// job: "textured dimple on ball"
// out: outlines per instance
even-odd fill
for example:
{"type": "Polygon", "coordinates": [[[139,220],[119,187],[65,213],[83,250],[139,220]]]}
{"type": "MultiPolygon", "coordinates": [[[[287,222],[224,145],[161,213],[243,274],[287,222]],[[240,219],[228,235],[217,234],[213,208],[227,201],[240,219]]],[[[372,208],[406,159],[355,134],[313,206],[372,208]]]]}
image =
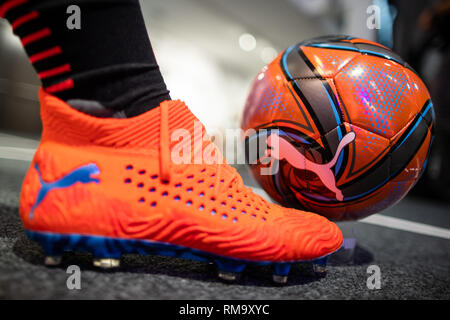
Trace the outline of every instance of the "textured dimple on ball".
{"type": "MultiPolygon", "coordinates": [[[[347,82],[354,97],[359,101],[358,104],[363,116],[361,120],[370,131],[387,136],[391,136],[396,133],[393,124],[398,123],[399,119],[402,115],[408,109],[409,97],[413,94],[413,90],[404,72],[393,63],[376,63],[366,59],[357,59],[344,67],[339,74],[347,82]]],[[[363,54],[362,58],[366,57],[363,54]]]]}

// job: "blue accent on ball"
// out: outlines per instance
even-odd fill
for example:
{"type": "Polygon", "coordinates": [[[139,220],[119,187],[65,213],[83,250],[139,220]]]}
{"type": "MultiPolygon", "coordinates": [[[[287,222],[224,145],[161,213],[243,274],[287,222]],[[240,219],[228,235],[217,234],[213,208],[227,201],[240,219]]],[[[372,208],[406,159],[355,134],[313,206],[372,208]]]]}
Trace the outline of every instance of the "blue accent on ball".
{"type": "MultiPolygon", "coordinates": [[[[424,162],[422,170],[419,176],[419,180],[421,178],[425,171],[427,166],[430,155],[430,152],[429,152],[424,162]]],[[[434,139],[434,136],[431,136],[429,150],[431,150],[434,139]]]]}
{"type": "Polygon", "coordinates": [[[287,49],[283,55],[281,60],[283,65],[283,67],[289,78],[289,80],[292,80],[293,78],[291,74],[290,74],[288,69],[287,66],[286,60],[289,53],[293,50],[296,45],[292,45],[287,49]]]}
{"type": "Polygon", "coordinates": [[[377,56],[390,60],[394,61],[402,65],[402,62],[397,59],[394,58],[388,55],[380,53],[374,51],[361,49],[362,50],[358,50],[362,53],[364,53],[372,55],[377,56]]]}
{"type": "MultiPolygon", "coordinates": [[[[342,139],[342,134],[340,126],[341,124],[340,118],[338,113],[337,108],[329,94],[327,90],[325,90],[326,93],[333,110],[337,125],[337,129],[339,141],[342,139]]],[[[343,160],[343,154],[342,152],[339,156],[338,161],[335,167],[335,168],[334,172],[336,176],[339,171],[343,160]]]]}
{"type": "Polygon", "coordinates": [[[360,51],[356,48],[349,47],[345,46],[334,45],[330,44],[323,43],[319,44],[311,44],[307,46],[323,48],[336,49],[341,49],[350,51],[354,51],[358,52],[360,51]]]}
{"type": "Polygon", "coordinates": [[[419,119],[412,129],[403,140],[397,147],[394,151],[398,149],[408,138],[414,131],[420,123],[424,118],[424,117],[430,109],[432,106],[431,100],[429,103],[428,101],[428,105],[422,115],[421,114],[419,119]]]}
{"type": "MultiPolygon", "coordinates": [[[[387,178],[379,184],[371,189],[361,194],[355,196],[347,197],[346,196],[344,200],[351,200],[358,199],[376,190],[392,179],[392,177],[396,176],[401,170],[404,170],[401,168],[390,174],[388,178],[387,178]]],[[[430,107],[427,107],[422,116],[421,114],[419,119],[412,129],[400,144],[394,151],[398,149],[408,138],[417,127],[419,123],[423,120],[424,115],[428,112],[429,108],[430,107]]],[[[427,160],[426,160],[422,169],[421,175],[423,173],[427,160]]],[[[430,149],[431,147],[431,142],[430,144],[430,149]]]]}

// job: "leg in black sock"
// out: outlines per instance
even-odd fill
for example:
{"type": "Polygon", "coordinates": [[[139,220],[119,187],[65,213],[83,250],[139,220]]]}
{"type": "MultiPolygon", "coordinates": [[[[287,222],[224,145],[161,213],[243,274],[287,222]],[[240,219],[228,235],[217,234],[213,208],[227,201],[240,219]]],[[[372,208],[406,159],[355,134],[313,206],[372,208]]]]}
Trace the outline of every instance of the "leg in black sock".
{"type": "Polygon", "coordinates": [[[19,36],[28,55],[42,82],[43,88],[78,109],[99,116],[111,116],[119,114],[128,117],[138,115],[158,106],[162,101],[170,99],[169,93],[162,77],[149,40],[138,1],[134,0],[111,0],[107,1],[91,0],[39,0],[0,0],[0,17],[5,17],[11,24],[15,34],[19,36]],[[72,15],[66,11],[70,5],[77,5],[81,10],[81,29],[70,30],[67,26],[67,19],[72,15]]]}

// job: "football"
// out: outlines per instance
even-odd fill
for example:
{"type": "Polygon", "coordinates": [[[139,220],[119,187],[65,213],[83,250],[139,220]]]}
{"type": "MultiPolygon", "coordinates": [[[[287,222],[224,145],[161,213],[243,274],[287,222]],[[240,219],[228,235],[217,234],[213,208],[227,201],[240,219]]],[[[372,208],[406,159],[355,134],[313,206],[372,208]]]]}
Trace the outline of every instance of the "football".
{"type": "Polygon", "coordinates": [[[245,133],[245,144],[247,148],[247,162],[254,177],[268,194],[282,205],[319,213],[333,220],[345,220],[358,219],[380,211],[394,204],[403,198],[419,179],[425,167],[433,139],[434,113],[428,90],[416,72],[398,55],[386,47],[371,41],[347,36],[331,36],[318,38],[292,45],[261,70],[252,84],[244,109],[241,126],[245,133]],[[252,145],[259,146],[252,156],[252,145]]]}

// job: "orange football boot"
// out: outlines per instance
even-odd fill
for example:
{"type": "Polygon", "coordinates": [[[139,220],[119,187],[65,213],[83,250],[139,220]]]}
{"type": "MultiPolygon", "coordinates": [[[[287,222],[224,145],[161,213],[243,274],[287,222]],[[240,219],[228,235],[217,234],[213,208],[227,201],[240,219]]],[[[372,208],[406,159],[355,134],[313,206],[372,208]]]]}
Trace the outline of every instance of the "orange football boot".
{"type": "Polygon", "coordinates": [[[129,253],[166,255],[217,263],[220,278],[232,280],[249,264],[274,265],[274,281],[285,282],[292,262],[315,261],[317,271],[322,271],[328,255],[340,248],[343,236],[335,224],[318,215],[284,208],[266,201],[246,187],[235,169],[225,163],[204,163],[202,156],[208,153],[217,155],[216,159],[224,159],[207,136],[204,128],[182,101],[165,101],[160,106],[141,115],[129,119],[97,118],[80,112],[41,89],[39,93],[43,126],[42,139],[23,184],[20,201],[20,215],[29,237],[43,245],[48,265],[59,264],[63,251],[87,251],[94,255],[94,265],[107,268],[118,266],[121,255],[129,253]]]}

